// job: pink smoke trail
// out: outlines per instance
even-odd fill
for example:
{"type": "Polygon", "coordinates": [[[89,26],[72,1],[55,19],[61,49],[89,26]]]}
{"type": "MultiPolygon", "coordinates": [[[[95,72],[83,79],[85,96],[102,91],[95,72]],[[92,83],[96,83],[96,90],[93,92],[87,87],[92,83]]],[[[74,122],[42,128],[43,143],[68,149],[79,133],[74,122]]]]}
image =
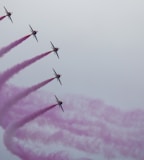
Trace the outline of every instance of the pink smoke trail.
{"type": "Polygon", "coordinates": [[[11,68],[3,72],[3,74],[1,74],[0,79],[0,88],[2,87],[4,83],[8,80],[14,75],[18,73],[20,71],[24,69],[30,65],[43,58],[51,53],[53,51],[49,51],[49,52],[44,53],[40,55],[34,57],[30,59],[26,60],[23,62],[19,64],[17,64],[11,68]]]}
{"type": "Polygon", "coordinates": [[[27,35],[13,42],[7,46],[2,48],[1,50],[0,48],[0,57],[1,57],[7,53],[12,49],[20,44],[31,36],[31,34],[27,35]]]}
{"type": "MultiPolygon", "coordinates": [[[[19,121],[16,122],[7,127],[7,128],[4,135],[4,142],[8,149],[10,149],[10,151],[11,151],[15,154],[17,155],[17,150],[15,150],[15,146],[13,146],[12,139],[14,135],[14,134],[17,130],[17,129],[21,127],[30,121],[31,121],[44,113],[57,106],[57,104],[55,104],[50,106],[49,106],[35,112],[34,113],[24,117],[24,118],[19,121]]],[[[22,158],[25,156],[20,157],[22,158]]]]}
{"type": "Polygon", "coordinates": [[[31,87],[30,87],[22,92],[13,97],[4,104],[3,105],[1,108],[0,113],[0,123],[2,123],[4,118],[5,118],[6,111],[7,113],[9,109],[10,108],[19,101],[27,96],[31,93],[37,90],[45,85],[49,83],[55,79],[55,77],[54,77],[39,83],[31,87]]]}
{"type": "MultiPolygon", "coordinates": [[[[7,127],[7,128],[4,135],[4,142],[8,149],[13,152],[13,153],[17,155],[17,151],[15,147],[14,145],[13,147],[12,139],[14,135],[18,128],[22,127],[22,126],[38,117],[39,116],[52,109],[58,105],[56,104],[49,106],[35,112],[29,115],[24,117],[24,118],[19,121],[15,122],[7,127]]],[[[26,156],[22,155],[22,152],[20,156],[22,158],[23,158],[26,156]]]]}
{"type": "Polygon", "coordinates": [[[16,132],[16,130],[24,125],[29,122],[33,120],[39,116],[43,114],[51,109],[52,109],[58,105],[59,104],[55,104],[50,106],[49,106],[39,110],[29,115],[24,117],[22,120],[18,121],[11,125],[7,128],[10,132],[11,129],[11,133],[16,132]]]}
{"type": "MultiPolygon", "coordinates": [[[[96,157],[99,155],[108,160],[118,159],[123,159],[144,160],[144,154],[143,152],[144,148],[144,128],[143,130],[144,122],[144,110],[122,111],[111,106],[109,106],[100,101],[86,98],[82,97],[67,96],[65,97],[64,106],[65,110],[64,114],[56,110],[52,110],[51,112],[48,112],[34,121],[23,126],[18,129],[15,133],[13,138],[11,138],[11,143],[6,145],[12,145],[14,149],[13,152],[24,160],[78,160],[90,159],[92,160],[101,159],[96,157]]],[[[5,117],[3,117],[6,122],[4,126],[6,128],[16,121],[21,121],[21,117],[25,116],[31,113],[36,110],[41,106],[43,106],[48,96],[50,100],[51,98],[48,93],[38,95],[38,93],[34,93],[33,97],[29,97],[29,99],[25,99],[18,104],[16,104],[14,108],[5,113],[5,117]],[[37,96],[41,97],[41,101],[38,101],[34,104],[33,102],[37,99],[37,96]],[[7,117],[9,117],[9,121],[6,121],[7,117]]]]}
{"type": "Polygon", "coordinates": [[[1,15],[0,20],[2,20],[7,16],[5,15],[6,16],[2,16],[1,15]]]}

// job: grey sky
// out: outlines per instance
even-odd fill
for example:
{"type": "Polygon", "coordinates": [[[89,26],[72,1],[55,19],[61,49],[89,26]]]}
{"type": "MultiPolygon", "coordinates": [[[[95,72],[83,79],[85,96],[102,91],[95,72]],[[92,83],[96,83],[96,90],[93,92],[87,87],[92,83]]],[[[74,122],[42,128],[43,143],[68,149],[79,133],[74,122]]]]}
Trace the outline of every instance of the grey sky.
{"type": "Polygon", "coordinates": [[[29,86],[47,78],[53,76],[51,68],[54,68],[63,75],[62,80],[63,84],[62,88],[56,81],[49,85],[43,88],[49,90],[59,95],[68,93],[81,94],[85,96],[102,99],[105,103],[119,107],[129,109],[143,107],[144,101],[144,89],[143,85],[144,79],[143,73],[144,69],[143,56],[144,51],[143,40],[144,34],[143,30],[144,26],[144,22],[143,18],[144,12],[144,1],[140,0],[123,0],[119,1],[111,0],[66,0],[56,1],[58,0],[49,1],[45,0],[41,1],[27,0],[23,1],[15,0],[11,1],[7,0],[0,0],[0,13],[2,16],[4,12],[3,5],[7,6],[7,9],[13,12],[12,19],[13,17],[14,25],[7,19],[1,22],[1,29],[0,46],[4,46],[17,39],[29,33],[28,25],[31,24],[34,29],[38,30],[38,44],[32,37],[25,42],[20,46],[16,48],[7,56],[2,59],[0,65],[1,71],[9,67],[18,62],[44,52],[50,50],[50,40],[61,49],[59,51],[60,59],[59,61],[55,55],[51,55],[22,72],[11,80],[11,83],[18,83],[23,86],[29,86]]]}

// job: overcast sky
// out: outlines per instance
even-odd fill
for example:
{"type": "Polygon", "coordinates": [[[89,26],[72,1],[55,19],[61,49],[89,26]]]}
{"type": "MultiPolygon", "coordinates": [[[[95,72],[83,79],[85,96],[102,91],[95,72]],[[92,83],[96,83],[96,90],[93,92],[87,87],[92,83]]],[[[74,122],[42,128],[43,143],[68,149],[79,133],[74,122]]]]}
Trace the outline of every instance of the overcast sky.
{"type": "Polygon", "coordinates": [[[59,95],[68,93],[84,95],[85,96],[103,100],[107,104],[126,109],[139,108],[143,107],[144,101],[143,94],[144,96],[144,65],[143,61],[144,57],[144,44],[143,46],[144,34],[143,30],[144,26],[143,14],[144,16],[144,1],[140,0],[122,0],[118,1],[112,0],[63,0],[59,1],[55,0],[45,0],[41,1],[27,0],[23,1],[15,0],[11,1],[7,0],[0,0],[0,15],[4,14],[3,6],[5,5],[9,11],[13,12],[12,18],[14,22],[13,24],[7,19],[1,21],[0,28],[1,32],[0,41],[0,46],[5,46],[11,42],[25,35],[29,34],[29,23],[35,29],[39,31],[37,35],[39,42],[37,43],[33,37],[30,38],[21,45],[14,49],[0,61],[0,72],[15,64],[36,55],[50,50],[51,48],[49,41],[51,41],[60,48],[59,52],[60,60],[58,60],[56,56],[52,54],[19,74],[12,79],[11,82],[20,86],[29,86],[36,83],[53,76],[52,68],[54,67],[56,71],[62,74],[62,80],[63,86],[61,87],[56,81],[45,87],[43,89],[53,92],[59,95]]]}

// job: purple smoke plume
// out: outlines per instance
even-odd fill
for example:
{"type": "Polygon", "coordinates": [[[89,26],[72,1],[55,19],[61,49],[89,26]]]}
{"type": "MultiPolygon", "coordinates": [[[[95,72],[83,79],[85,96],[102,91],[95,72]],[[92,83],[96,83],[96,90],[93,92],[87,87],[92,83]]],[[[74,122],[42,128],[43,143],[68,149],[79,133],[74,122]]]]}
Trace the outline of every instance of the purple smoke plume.
{"type": "Polygon", "coordinates": [[[0,123],[3,122],[2,120],[6,113],[9,109],[11,107],[19,101],[31,93],[37,90],[50,82],[56,78],[54,77],[39,83],[31,87],[27,88],[27,89],[20,93],[19,93],[13,97],[14,98],[8,100],[5,104],[1,105],[0,114],[0,123]]]}
{"type": "MultiPolygon", "coordinates": [[[[33,119],[33,112],[37,111],[47,104],[49,105],[52,104],[52,95],[48,93],[44,93],[34,93],[29,96],[17,105],[4,115],[5,123],[4,127],[6,130],[4,138],[8,137],[7,138],[7,143],[6,144],[11,151],[18,156],[23,160],[76,160],[89,159],[93,160],[97,159],[97,155],[101,155],[107,159],[115,159],[119,157],[132,158],[136,160],[144,160],[144,154],[143,152],[144,148],[144,131],[143,127],[144,123],[144,110],[137,110],[126,112],[120,110],[113,107],[109,106],[98,100],[89,99],[82,97],[66,96],[64,104],[65,112],[63,113],[56,109],[52,110],[48,112],[36,119],[22,127],[17,126],[18,128],[10,132],[8,132],[13,124],[21,124],[26,117],[31,114],[33,119]],[[47,102],[47,97],[49,97],[48,100],[50,102],[47,102]],[[9,117],[9,120],[6,118],[9,117]]],[[[13,92],[11,87],[8,92],[13,92]]],[[[6,94],[4,89],[2,92],[6,94]]],[[[15,89],[15,91],[19,89],[15,89]]]]}
{"type": "Polygon", "coordinates": [[[0,77],[0,88],[2,87],[4,83],[8,80],[14,75],[25,68],[37,61],[43,58],[48,55],[52,52],[54,51],[50,51],[45,53],[44,53],[40,55],[34,57],[30,59],[26,60],[23,62],[19,64],[17,64],[9,69],[3,72],[0,77]]]}
{"type": "Polygon", "coordinates": [[[5,15],[6,16],[2,16],[1,15],[0,20],[2,20],[7,16],[5,15]]]}
{"type": "MultiPolygon", "coordinates": [[[[61,112],[57,109],[53,109],[56,107],[55,100],[53,103],[53,95],[47,92],[40,91],[36,91],[56,78],[56,77],[43,81],[37,84],[24,89],[16,87],[6,83],[12,76],[33,63],[51,53],[53,51],[49,51],[16,65],[0,74],[0,125],[5,130],[4,135],[4,143],[9,151],[10,151],[22,160],[94,160],[103,158],[108,160],[128,158],[136,160],[144,160],[144,110],[123,111],[114,107],[106,105],[101,101],[93,99],[75,96],[64,96],[64,103],[65,113],[61,112]],[[43,106],[48,106],[50,107],[43,108],[43,106]],[[50,112],[45,112],[51,110],[50,112]],[[97,158],[99,156],[102,158],[97,158]]],[[[32,33],[20,39],[1,49],[0,50],[0,56],[2,56],[32,35],[32,33]]],[[[2,16],[0,20],[6,17],[2,16]]]]}
{"type": "MultiPolygon", "coordinates": [[[[52,105],[37,111],[32,114],[29,115],[24,117],[24,118],[19,121],[16,122],[7,127],[6,132],[5,130],[4,140],[5,144],[10,150],[11,151],[15,154],[17,153],[17,150],[15,150],[15,146],[13,146],[12,139],[14,135],[14,134],[17,130],[20,126],[21,127],[27,123],[33,120],[44,113],[53,108],[57,106],[57,104],[53,104],[55,105],[52,105]]],[[[26,156],[21,154],[23,153],[20,154],[21,158],[25,157],[26,156]]]]}
{"type": "MultiPolygon", "coordinates": [[[[52,104],[52,96],[50,93],[34,92],[57,77],[54,77],[26,89],[19,88],[3,83],[3,86],[0,91],[0,124],[5,130],[4,141],[8,149],[23,160],[95,160],[98,155],[100,155],[106,159],[115,159],[119,157],[132,158],[136,160],[144,160],[144,154],[143,152],[144,148],[144,119],[144,110],[137,110],[126,112],[122,111],[110,106],[105,105],[103,102],[96,100],[79,97],[70,96],[65,98],[64,107],[66,112],[62,113],[56,110],[52,110],[49,112],[30,122],[28,116],[31,120],[35,114],[44,106],[52,104]],[[29,122],[26,124],[21,122],[29,122]]],[[[7,71],[0,75],[2,80],[5,75],[9,77],[21,70],[19,67],[18,68],[7,71]],[[10,74],[3,74],[7,72],[10,74]]],[[[35,60],[49,53],[48,52],[38,56],[35,60]]],[[[22,62],[27,66],[27,62],[33,62],[30,60],[22,62]]]]}
{"type": "Polygon", "coordinates": [[[0,49],[0,57],[1,57],[5,54],[7,53],[12,49],[20,44],[31,36],[31,34],[30,34],[28,35],[27,35],[21,38],[20,39],[13,42],[7,46],[0,49]]]}

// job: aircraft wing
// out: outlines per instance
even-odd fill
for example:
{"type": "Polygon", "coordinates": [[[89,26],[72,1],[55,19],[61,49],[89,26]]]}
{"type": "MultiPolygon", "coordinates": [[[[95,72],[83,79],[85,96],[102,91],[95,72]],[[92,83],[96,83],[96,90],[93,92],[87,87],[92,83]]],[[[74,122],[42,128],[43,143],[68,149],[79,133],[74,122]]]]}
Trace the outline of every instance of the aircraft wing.
{"type": "Polygon", "coordinates": [[[55,94],[56,101],[59,102],[59,101],[56,95],[55,94]]]}
{"type": "Polygon", "coordinates": [[[61,108],[64,113],[64,110],[61,104],[60,106],[61,108]]]}
{"type": "Polygon", "coordinates": [[[35,34],[34,36],[38,43],[38,41],[37,36],[35,34]]]}
{"type": "Polygon", "coordinates": [[[9,18],[13,24],[13,21],[10,15],[9,18]]]}
{"type": "Polygon", "coordinates": [[[4,5],[4,9],[7,14],[8,14],[8,11],[4,5]]]}
{"type": "Polygon", "coordinates": [[[55,52],[58,58],[59,58],[59,56],[57,52],[55,52]]]}
{"type": "Polygon", "coordinates": [[[62,83],[60,79],[60,77],[58,80],[61,85],[62,85],[62,83]]]}
{"type": "Polygon", "coordinates": [[[56,72],[53,67],[53,71],[56,77],[57,74],[56,72]]]}
{"type": "Polygon", "coordinates": [[[55,48],[52,42],[50,41],[51,44],[53,49],[55,48]]]}
{"type": "Polygon", "coordinates": [[[31,30],[32,33],[33,31],[33,30],[30,24],[29,26],[31,30]]]}

